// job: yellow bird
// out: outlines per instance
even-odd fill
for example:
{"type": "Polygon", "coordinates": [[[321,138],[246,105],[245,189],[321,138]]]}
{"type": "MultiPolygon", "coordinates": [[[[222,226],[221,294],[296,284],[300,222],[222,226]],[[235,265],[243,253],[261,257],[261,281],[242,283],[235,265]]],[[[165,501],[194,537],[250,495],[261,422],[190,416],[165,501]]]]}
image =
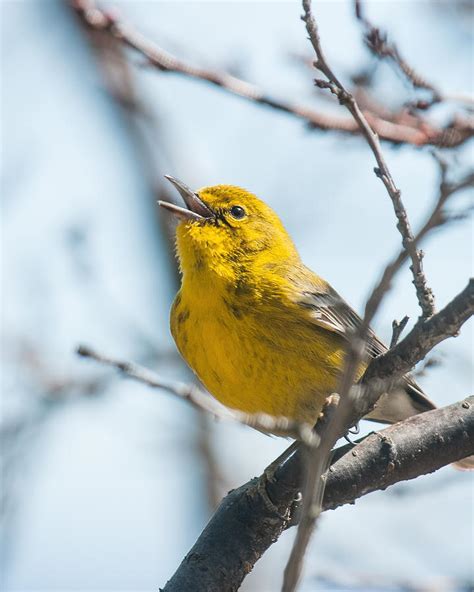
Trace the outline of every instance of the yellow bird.
{"type": "MultiPolygon", "coordinates": [[[[360,323],[360,318],[330,285],[303,264],[293,242],[275,212],[253,194],[239,187],[227,185],[206,187],[195,192],[173,177],[166,176],[184,198],[186,209],[167,202],[158,202],[180,219],[176,232],[182,284],[171,308],[171,331],[180,353],[210,393],[226,406],[248,413],[262,412],[274,416],[282,416],[303,422],[315,423],[327,396],[336,390],[344,362],[345,349],[350,332],[360,323]]],[[[403,384],[389,394],[383,394],[374,411],[366,418],[391,424],[435,407],[412,378],[406,377],[403,384]]],[[[370,333],[368,349],[371,356],[379,355],[387,349],[374,333],[370,333]]],[[[359,377],[366,367],[360,366],[359,377]]]]}

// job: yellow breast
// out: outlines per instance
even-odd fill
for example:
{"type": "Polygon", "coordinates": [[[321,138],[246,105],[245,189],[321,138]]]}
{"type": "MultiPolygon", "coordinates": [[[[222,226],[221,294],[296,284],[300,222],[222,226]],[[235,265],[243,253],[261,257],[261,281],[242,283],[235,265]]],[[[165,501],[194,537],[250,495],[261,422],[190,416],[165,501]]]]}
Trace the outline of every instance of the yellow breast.
{"type": "Polygon", "coordinates": [[[301,320],[304,311],[286,309],[290,304],[265,302],[228,294],[224,285],[206,283],[201,276],[199,282],[184,282],[174,302],[171,313],[171,331],[181,354],[211,394],[227,406],[249,413],[262,412],[276,416],[284,416],[301,421],[315,422],[326,396],[335,390],[344,354],[343,343],[339,337],[301,320]]]}

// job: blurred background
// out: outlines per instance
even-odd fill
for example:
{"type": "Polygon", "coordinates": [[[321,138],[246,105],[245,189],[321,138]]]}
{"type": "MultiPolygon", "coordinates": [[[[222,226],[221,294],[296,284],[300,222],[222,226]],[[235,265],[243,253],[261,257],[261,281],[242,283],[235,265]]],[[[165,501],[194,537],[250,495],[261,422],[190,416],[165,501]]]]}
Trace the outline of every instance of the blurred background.
{"type": "MultiPolygon", "coordinates": [[[[2,590],[157,590],[171,576],[225,493],[258,474],[287,444],[238,425],[212,422],[167,393],[146,388],[75,354],[75,348],[83,342],[104,353],[142,363],[167,378],[190,379],[169,335],[168,312],[178,282],[168,217],[156,207],[156,199],[169,195],[162,174],[174,175],[193,187],[223,183],[242,185],[266,200],[280,214],[307,264],[325,278],[359,311],[386,261],[398,250],[400,241],[390,201],[373,171],[373,158],[362,138],[311,129],[296,117],[241,99],[205,82],[153,69],[136,53],[126,51],[107,34],[90,32],[67,1],[2,1],[2,251],[1,548],[2,590]]],[[[365,497],[355,504],[323,515],[308,554],[301,590],[467,590],[472,588],[472,476],[446,467],[436,473],[365,497]]],[[[297,2],[117,2],[101,5],[173,54],[192,63],[232,73],[265,89],[270,95],[342,117],[343,111],[328,95],[315,90],[307,62],[312,56],[297,2]]],[[[411,64],[447,93],[473,94],[472,2],[367,2],[367,17],[387,29],[411,64]]],[[[367,51],[351,2],[314,2],[324,49],[333,68],[350,87],[362,82],[384,107],[395,111],[420,96],[387,61],[380,62],[367,51]]],[[[426,272],[440,307],[465,286],[472,267],[472,225],[465,220],[434,234],[424,246],[426,272]]],[[[384,144],[384,152],[416,229],[437,195],[439,170],[428,148],[384,144]]],[[[455,339],[444,342],[434,357],[438,360],[419,377],[420,384],[440,406],[472,394],[472,323],[455,339]]],[[[292,528],[271,548],[244,582],[243,591],[277,591],[294,535],[292,528]]],[[[392,319],[419,315],[409,270],[403,270],[374,323],[381,337],[390,341],[392,319]]],[[[445,152],[454,178],[473,163],[472,141],[445,152]]],[[[442,126],[456,112],[468,117],[468,106],[450,103],[432,107],[425,116],[442,126]]],[[[471,196],[467,190],[454,197],[451,208],[462,210],[471,196]]]]}

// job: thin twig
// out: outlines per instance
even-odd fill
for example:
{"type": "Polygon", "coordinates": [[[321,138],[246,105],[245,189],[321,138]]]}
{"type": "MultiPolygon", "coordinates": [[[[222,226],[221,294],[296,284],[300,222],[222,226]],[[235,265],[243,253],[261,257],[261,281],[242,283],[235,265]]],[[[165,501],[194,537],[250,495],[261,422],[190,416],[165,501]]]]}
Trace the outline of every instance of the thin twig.
{"type": "MultiPolygon", "coordinates": [[[[326,454],[334,444],[337,438],[350,428],[349,420],[354,414],[355,403],[353,386],[360,366],[366,356],[366,340],[370,324],[383,298],[390,286],[393,277],[400,268],[408,251],[408,245],[404,243],[402,252],[385,270],[379,283],[374,289],[366,304],[364,316],[348,344],[344,367],[338,391],[340,395],[340,403],[328,431],[331,435],[326,454]]],[[[317,60],[313,65],[327,76],[328,81],[315,81],[321,87],[330,89],[337,97],[342,105],[346,105],[361,129],[373,151],[380,169],[386,173],[382,178],[397,211],[397,205],[400,201],[400,194],[393,181],[383,159],[377,137],[373,132],[352,96],[344,88],[326,61],[321,46],[316,22],[312,16],[310,0],[303,0],[304,15],[302,18],[306,25],[310,40],[316,53],[317,60]]],[[[306,551],[314,525],[311,513],[313,499],[317,499],[322,488],[320,480],[313,483],[314,490],[310,493],[310,500],[304,503],[298,534],[292,548],[283,583],[282,592],[293,592],[296,588],[302,568],[306,551]]],[[[318,463],[327,463],[327,458],[319,454],[318,463]]]]}
{"type": "MultiPolygon", "coordinates": [[[[289,114],[305,122],[308,127],[312,129],[336,131],[353,135],[361,134],[358,125],[352,118],[337,117],[294,102],[276,99],[269,96],[260,88],[223,71],[200,67],[178,58],[151,41],[137,31],[128,23],[119,20],[116,14],[100,9],[93,0],[70,0],[73,7],[86,25],[90,28],[107,32],[124,45],[133,49],[146,59],[147,64],[164,73],[171,72],[212,84],[234,95],[239,96],[257,104],[289,114]]],[[[439,128],[426,120],[418,119],[415,126],[407,125],[386,120],[373,113],[367,112],[366,116],[381,139],[397,144],[406,143],[416,146],[430,145],[449,148],[458,146],[474,135],[472,127],[462,120],[454,121],[444,128],[439,128]]]]}
{"type": "Polygon", "coordinates": [[[294,590],[301,574],[303,556],[315,527],[317,519],[322,511],[322,502],[324,491],[323,474],[327,469],[330,458],[330,452],[335,442],[331,434],[334,418],[339,402],[339,395],[333,394],[328,397],[316,424],[315,430],[319,437],[319,444],[316,448],[303,445],[303,454],[305,458],[305,484],[303,490],[303,503],[299,525],[295,539],[284,573],[282,592],[290,592],[294,590]]]}
{"type": "Polygon", "coordinates": [[[304,14],[302,18],[305,23],[308,34],[318,59],[313,65],[326,76],[327,80],[315,80],[316,85],[322,88],[328,88],[338,99],[341,105],[345,106],[354,118],[371,149],[378,165],[374,170],[376,176],[382,180],[391,199],[398,222],[397,227],[402,237],[402,244],[409,254],[412,264],[411,268],[418,299],[424,319],[430,317],[434,312],[435,308],[433,291],[428,287],[422,264],[423,253],[418,251],[414,245],[414,240],[407,214],[401,198],[401,193],[394,181],[382,153],[378,135],[373,130],[354,98],[345,88],[335,75],[329,66],[322,51],[317,24],[313,16],[311,8],[311,0],[303,0],[304,14]]]}
{"type": "Polygon", "coordinates": [[[215,420],[231,420],[264,432],[271,433],[300,440],[311,446],[317,441],[312,429],[312,425],[294,421],[284,417],[275,417],[262,413],[246,414],[233,409],[229,409],[218,403],[215,399],[195,385],[163,379],[157,374],[137,364],[112,358],[102,354],[85,345],[80,345],[77,349],[77,354],[81,356],[115,368],[128,377],[154,388],[162,389],[186,401],[198,410],[208,412],[215,420]]]}
{"type": "Polygon", "coordinates": [[[401,334],[406,326],[409,320],[409,316],[404,316],[400,322],[393,320],[392,325],[392,336],[390,344],[390,348],[394,347],[397,343],[401,334]]]}

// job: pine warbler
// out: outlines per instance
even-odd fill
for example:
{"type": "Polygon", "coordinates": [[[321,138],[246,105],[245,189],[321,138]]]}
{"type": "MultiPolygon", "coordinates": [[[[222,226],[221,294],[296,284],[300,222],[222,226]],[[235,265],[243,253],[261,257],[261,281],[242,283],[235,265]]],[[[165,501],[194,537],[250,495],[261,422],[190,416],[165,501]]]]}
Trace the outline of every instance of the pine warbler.
{"type": "MultiPolygon", "coordinates": [[[[274,416],[282,416],[314,424],[327,396],[338,388],[348,336],[361,319],[330,285],[303,264],[293,242],[274,211],[254,195],[240,187],[225,185],[207,187],[195,192],[173,177],[165,176],[181,194],[187,207],[183,208],[167,202],[158,202],[180,219],[176,232],[182,284],[171,308],[171,331],[180,353],[210,393],[226,406],[248,413],[262,412],[274,416]]],[[[409,376],[393,392],[382,394],[375,409],[367,418],[386,423],[393,423],[436,407],[409,376]]],[[[388,349],[371,331],[368,346],[369,355],[376,356],[388,349]]],[[[361,365],[359,378],[366,367],[361,365]]]]}

